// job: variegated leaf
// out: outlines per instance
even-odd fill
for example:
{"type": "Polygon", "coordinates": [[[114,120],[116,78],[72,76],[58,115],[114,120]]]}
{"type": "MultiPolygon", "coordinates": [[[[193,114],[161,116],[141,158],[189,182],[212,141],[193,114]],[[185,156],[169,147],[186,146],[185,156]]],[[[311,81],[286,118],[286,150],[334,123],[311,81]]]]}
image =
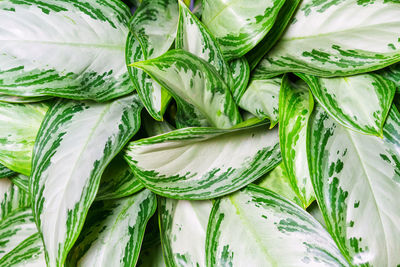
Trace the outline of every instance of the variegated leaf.
{"type": "Polygon", "coordinates": [[[77,267],[93,266],[100,267],[118,266],[125,267],[135,266],[138,258],[147,222],[156,210],[156,197],[150,190],[144,190],[134,195],[116,200],[112,200],[97,202],[90,209],[83,229],[80,236],[68,257],[66,266],[77,267]]]}
{"type": "Polygon", "coordinates": [[[96,196],[96,200],[104,200],[120,198],[128,196],[133,194],[141,190],[143,186],[140,182],[135,176],[129,166],[126,162],[122,157],[122,155],[117,155],[110,163],[106,168],[103,173],[100,182],[99,188],[96,196]]]}
{"type": "Polygon", "coordinates": [[[396,88],[394,83],[376,74],[362,74],[348,77],[326,78],[320,78],[310,75],[298,74],[303,80],[307,82],[315,98],[328,114],[341,124],[351,129],[365,134],[382,136],[382,129],[388,113],[390,109],[396,88]]]}
{"type": "Polygon", "coordinates": [[[400,207],[398,203],[398,197],[400,193],[400,176],[399,172],[400,164],[400,113],[393,107],[384,128],[383,138],[361,134],[348,129],[335,122],[322,108],[318,107],[311,117],[308,139],[308,156],[310,173],[315,193],[329,231],[345,257],[354,265],[361,266],[398,266],[400,262],[400,242],[400,225],[396,222],[400,221],[400,207]]]}
{"type": "Polygon", "coordinates": [[[248,1],[242,0],[238,1],[232,0],[204,0],[203,5],[202,20],[214,36],[216,37],[220,44],[225,57],[228,59],[238,58],[244,55],[260,42],[272,27],[277,17],[278,13],[285,0],[258,0],[248,1]]]}
{"type": "Polygon", "coordinates": [[[282,159],[289,178],[290,183],[294,191],[301,200],[303,208],[307,208],[315,199],[314,193],[309,172],[306,148],[306,136],[309,118],[313,110],[314,102],[311,93],[309,92],[307,84],[303,81],[299,80],[295,83],[291,82],[286,74],[282,80],[282,85],[279,98],[279,137],[281,149],[282,159]]]}
{"type": "Polygon", "coordinates": [[[31,164],[32,152],[37,132],[49,106],[45,103],[22,104],[0,103],[0,163],[12,170],[29,176],[31,169],[31,164]]]}
{"type": "Polygon", "coordinates": [[[175,45],[177,49],[182,49],[191,53],[213,65],[225,82],[228,88],[233,88],[234,84],[232,74],[229,66],[226,62],[221,51],[218,43],[209,31],[188,8],[181,0],[179,0],[179,21],[175,45]]]}
{"type": "Polygon", "coordinates": [[[400,63],[396,63],[398,64],[394,64],[384,69],[377,71],[378,74],[383,76],[385,78],[390,80],[396,84],[396,88],[398,93],[400,90],[400,63]]]}
{"type": "Polygon", "coordinates": [[[239,106],[243,109],[251,113],[261,119],[268,118],[271,122],[271,128],[275,126],[278,122],[279,118],[279,93],[281,85],[282,77],[275,77],[277,78],[265,79],[252,79],[248,87],[240,99],[239,106]]]}
{"type": "MultiPolygon", "coordinates": [[[[175,38],[178,20],[178,5],[176,0],[144,0],[136,11],[130,25],[131,30],[128,35],[126,50],[126,61],[127,65],[136,62],[157,57],[169,50],[175,38]]],[[[142,70],[128,66],[128,71],[140,97],[149,114],[156,120],[162,120],[166,108],[171,98],[167,91],[152,79],[142,70]]]]}
{"type": "Polygon", "coordinates": [[[36,223],[43,237],[45,247],[47,264],[54,267],[63,265],[68,252],[73,245],[81,230],[88,210],[96,195],[102,173],[111,160],[137,131],[140,124],[140,113],[142,106],[136,94],[102,104],[86,101],[70,101],[60,100],[48,111],[39,131],[34,148],[30,186],[30,192],[33,199],[33,207],[36,223]]]}
{"type": "Polygon", "coordinates": [[[153,136],[169,132],[175,130],[175,128],[170,124],[166,121],[161,121],[163,122],[151,120],[150,116],[149,116],[146,114],[144,114],[143,123],[143,127],[148,136],[153,136]]]}
{"type": "Polygon", "coordinates": [[[50,96],[43,96],[31,97],[15,96],[3,94],[0,93],[0,102],[15,103],[30,103],[39,102],[47,100],[51,98],[50,96]]]}
{"type": "Polygon", "coordinates": [[[283,163],[280,163],[277,167],[270,172],[253,183],[276,193],[279,195],[284,197],[292,201],[298,205],[302,207],[303,206],[302,202],[299,198],[296,193],[291,186],[289,178],[283,163]]]}
{"type": "Polygon", "coordinates": [[[5,165],[0,164],[0,178],[3,178],[13,176],[16,174],[15,172],[11,170],[4,166],[5,165]]]}
{"type": "Polygon", "coordinates": [[[321,211],[317,202],[318,201],[314,201],[307,209],[307,212],[312,216],[322,225],[326,228],[326,225],[324,220],[323,215],[321,211]]]}
{"type": "Polygon", "coordinates": [[[249,81],[250,75],[250,68],[246,58],[243,57],[230,61],[230,66],[232,73],[234,82],[234,86],[232,87],[231,88],[232,95],[236,103],[239,104],[241,98],[245,92],[249,81]]]}
{"type": "Polygon", "coordinates": [[[270,191],[254,185],[249,185],[245,189],[216,201],[211,212],[207,232],[206,248],[207,266],[297,266],[349,266],[341,254],[332,238],[320,224],[309,214],[293,203],[270,191]]]}
{"type": "Polygon", "coordinates": [[[205,266],[205,244],[208,219],[212,208],[212,201],[197,201],[177,200],[165,198],[159,198],[158,204],[159,210],[159,219],[162,244],[166,266],[170,267],[179,266],[190,266],[194,267],[201,266],[205,266]]]}
{"type": "Polygon", "coordinates": [[[0,179],[0,223],[11,213],[16,210],[22,209],[26,208],[30,206],[30,200],[29,196],[26,192],[22,191],[7,178],[3,178],[5,179],[0,179]]]}
{"type": "Polygon", "coordinates": [[[287,72],[299,72],[323,77],[346,76],[376,70],[400,61],[400,44],[399,40],[400,22],[400,3],[396,1],[379,0],[375,1],[344,0],[328,0],[324,1],[304,0],[300,5],[297,12],[287,30],[280,40],[259,64],[254,75],[260,75],[272,77],[287,72]]]}
{"type": "Polygon", "coordinates": [[[42,267],[46,266],[46,263],[44,254],[43,243],[40,235],[37,231],[36,233],[30,236],[17,245],[15,248],[5,255],[0,259],[0,266],[17,267],[42,267]]]}
{"type": "Polygon", "coordinates": [[[23,191],[29,195],[29,177],[21,174],[17,174],[17,175],[10,178],[9,178],[13,184],[15,184],[19,189],[23,191]]]}
{"type": "Polygon", "coordinates": [[[250,52],[246,54],[246,57],[250,66],[251,70],[253,70],[264,56],[265,56],[281,37],[295,12],[301,0],[285,0],[285,2],[279,11],[275,22],[273,26],[261,42],[256,45],[250,52]]]}
{"type": "Polygon", "coordinates": [[[105,101],[131,92],[134,88],[130,85],[129,78],[124,60],[125,43],[130,15],[130,10],[119,0],[79,0],[73,1],[51,0],[42,1],[32,0],[23,1],[0,1],[0,8],[0,67],[0,93],[28,97],[44,96],[49,95],[77,99],[91,99],[99,101],[105,101]]]}
{"type": "Polygon", "coordinates": [[[266,124],[256,126],[229,130],[222,130],[211,128],[189,128],[181,129],[153,137],[131,142],[127,147],[125,157],[136,175],[145,186],[158,194],[169,198],[195,200],[213,198],[233,192],[243,187],[257,179],[275,167],[281,161],[277,130],[268,130],[266,124]]]}
{"type": "Polygon", "coordinates": [[[170,92],[175,98],[183,100],[197,109],[209,122],[213,126],[220,128],[229,128],[241,122],[241,117],[228,88],[223,80],[216,71],[210,64],[188,52],[178,49],[167,52],[158,58],[132,64],[133,66],[144,70],[153,78],[170,92]]]}

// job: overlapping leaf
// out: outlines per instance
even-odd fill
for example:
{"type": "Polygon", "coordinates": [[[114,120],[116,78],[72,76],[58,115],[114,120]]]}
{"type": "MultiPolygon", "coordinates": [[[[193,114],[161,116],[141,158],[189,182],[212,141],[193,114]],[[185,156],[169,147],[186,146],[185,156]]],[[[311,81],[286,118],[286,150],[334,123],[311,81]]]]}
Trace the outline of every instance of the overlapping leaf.
{"type": "Polygon", "coordinates": [[[400,218],[400,207],[397,202],[400,191],[400,154],[400,113],[393,107],[384,128],[383,139],[378,137],[360,134],[346,128],[335,122],[320,106],[310,118],[308,156],[310,172],[316,196],[326,222],[327,228],[335,240],[344,256],[354,265],[395,266],[400,264],[399,248],[400,228],[398,222],[400,218]]]}
{"type": "Polygon", "coordinates": [[[236,103],[239,104],[241,98],[246,90],[249,81],[250,75],[250,68],[246,58],[242,57],[231,61],[229,65],[230,65],[231,71],[233,76],[234,84],[231,88],[232,95],[236,103]]]}
{"type": "Polygon", "coordinates": [[[160,84],[168,90],[177,100],[186,102],[191,105],[205,117],[211,125],[220,128],[229,128],[241,122],[241,118],[236,105],[224,81],[210,64],[188,52],[179,49],[171,50],[158,58],[136,63],[132,65],[145,71],[160,84]]]}
{"type": "Polygon", "coordinates": [[[400,21],[400,2],[386,0],[368,1],[349,0],[345,1],[329,0],[325,1],[303,0],[300,5],[297,12],[287,30],[281,39],[259,64],[255,75],[267,75],[271,77],[287,72],[300,72],[323,77],[346,76],[376,70],[400,61],[400,45],[399,41],[400,21]]]}
{"type": "Polygon", "coordinates": [[[202,20],[221,45],[222,50],[226,58],[229,59],[241,57],[259,43],[272,27],[275,21],[279,11],[285,1],[283,0],[257,0],[249,1],[241,0],[237,1],[233,0],[228,1],[220,0],[204,0],[203,5],[202,20]]]}
{"type": "Polygon", "coordinates": [[[281,149],[282,159],[290,181],[291,186],[301,200],[303,209],[308,207],[315,199],[310,177],[307,159],[306,146],[306,136],[309,118],[313,109],[313,99],[306,83],[301,80],[294,83],[289,80],[287,75],[283,77],[279,100],[279,136],[281,149]]]}
{"type": "Polygon", "coordinates": [[[245,189],[216,201],[211,212],[207,233],[206,248],[207,266],[303,266],[307,265],[314,266],[349,266],[346,262],[331,237],[326,231],[314,218],[299,207],[291,202],[270,191],[254,185],[250,185],[245,189]]]}
{"type": "Polygon", "coordinates": [[[45,1],[26,0],[22,1],[0,1],[0,8],[0,67],[0,93],[28,97],[34,97],[48,95],[79,99],[91,99],[99,101],[105,101],[131,92],[134,88],[130,85],[129,78],[124,60],[125,43],[130,15],[130,11],[121,1],[113,0],[87,0],[71,1],[49,0],[45,1]]]}
{"type": "Polygon", "coordinates": [[[48,112],[42,124],[35,144],[32,163],[32,171],[30,183],[30,192],[33,199],[33,207],[36,223],[42,235],[45,247],[47,264],[51,266],[62,266],[69,251],[81,230],[88,210],[95,197],[103,171],[110,161],[136,132],[140,125],[140,113],[142,106],[136,94],[102,104],[92,102],[59,100],[48,112]]]}
{"type": "Polygon", "coordinates": [[[136,175],[146,187],[159,194],[167,197],[179,199],[209,199],[233,192],[252,182],[274,168],[281,161],[278,139],[278,129],[268,130],[268,125],[263,124],[256,126],[227,130],[222,130],[211,128],[189,128],[181,129],[153,137],[132,142],[128,145],[125,157],[136,175]]]}
{"type": "Polygon", "coordinates": [[[341,78],[342,77],[332,78],[319,78],[311,75],[297,74],[307,82],[315,98],[324,109],[336,120],[341,124],[353,130],[366,134],[382,136],[382,129],[393,100],[396,88],[394,83],[376,74],[364,74],[341,78]]]}
{"type": "Polygon", "coordinates": [[[12,176],[16,174],[16,173],[4,166],[0,164],[0,178],[3,178],[12,176]]]}
{"type": "Polygon", "coordinates": [[[136,265],[147,222],[155,211],[157,202],[154,194],[148,190],[144,190],[134,195],[119,199],[100,202],[96,202],[91,208],[88,214],[85,224],[80,237],[69,255],[66,266],[76,267],[77,266],[94,266],[98,267],[121,266],[128,267],[136,265]]]}

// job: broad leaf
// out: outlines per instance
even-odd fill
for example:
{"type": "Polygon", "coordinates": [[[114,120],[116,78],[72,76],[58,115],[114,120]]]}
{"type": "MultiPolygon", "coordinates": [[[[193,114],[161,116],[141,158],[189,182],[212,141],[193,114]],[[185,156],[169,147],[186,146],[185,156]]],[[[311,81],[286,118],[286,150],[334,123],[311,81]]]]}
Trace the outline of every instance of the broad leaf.
{"type": "Polygon", "coordinates": [[[168,52],[158,58],[132,64],[132,65],[145,71],[172,94],[177,99],[187,102],[198,110],[209,122],[213,126],[220,128],[229,128],[241,122],[241,117],[228,88],[225,83],[216,71],[210,64],[188,52],[177,49],[168,52]]]}
{"type": "Polygon", "coordinates": [[[179,21],[175,45],[177,49],[182,49],[191,53],[213,65],[225,82],[229,89],[234,86],[233,79],[229,66],[226,62],[221,51],[218,43],[206,27],[199,21],[195,15],[193,15],[183,2],[179,0],[179,21]]]}
{"type": "Polygon", "coordinates": [[[282,159],[290,181],[291,186],[301,200],[303,209],[307,207],[313,202],[315,198],[308,167],[306,148],[306,136],[309,118],[312,112],[314,103],[311,93],[309,92],[307,84],[300,79],[295,83],[291,82],[285,74],[282,83],[279,99],[279,137],[281,149],[282,159]]]}
{"type": "Polygon", "coordinates": [[[378,71],[377,73],[381,75],[385,78],[390,80],[396,84],[396,88],[398,93],[400,90],[400,63],[396,63],[398,64],[394,64],[384,69],[378,71]]]}
{"type": "Polygon", "coordinates": [[[378,137],[360,134],[346,128],[335,122],[320,106],[311,117],[308,138],[308,156],[310,172],[315,193],[329,231],[345,257],[354,265],[387,266],[396,266],[400,264],[400,242],[400,227],[397,223],[400,219],[400,207],[398,203],[398,197],[400,193],[400,176],[399,172],[400,164],[400,113],[393,107],[384,128],[383,139],[378,137]]]}
{"type": "Polygon", "coordinates": [[[298,74],[303,80],[307,82],[315,98],[328,114],[341,124],[351,129],[365,134],[382,136],[382,129],[393,100],[396,88],[394,83],[376,74],[364,74],[341,78],[320,78],[310,75],[298,74]]]}
{"type": "Polygon", "coordinates": [[[159,198],[158,204],[159,210],[159,218],[161,235],[165,261],[167,266],[205,266],[205,245],[208,219],[212,208],[212,201],[198,201],[176,200],[164,198],[159,198]]]}
{"type": "MultiPolygon", "coordinates": [[[[128,35],[126,49],[126,63],[129,64],[147,59],[158,57],[167,51],[171,46],[175,38],[178,20],[178,5],[176,0],[144,0],[140,6],[136,11],[130,25],[131,30],[128,35]]],[[[152,79],[142,70],[128,66],[128,71],[140,97],[144,105],[149,113],[155,120],[163,120],[163,115],[171,97],[168,92],[152,79]]]]}
{"type": "Polygon", "coordinates": [[[9,252],[0,259],[0,266],[25,267],[42,267],[46,266],[45,256],[44,254],[43,243],[39,233],[37,232],[30,236],[17,245],[14,249],[9,252]]]}
{"type": "Polygon", "coordinates": [[[296,193],[291,186],[289,178],[283,163],[280,163],[277,167],[267,174],[261,178],[254,182],[254,184],[267,189],[276,193],[279,195],[284,197],[292,201],[298,205],[303,206],[302,202],[299,198],[296,193]]]}
{"type": "Polygon", "coordinates": [[[234,82],[234,86],[232,87],[231,88],[232,95],[236,103],[238,104],[241,98],[246,90],[249,80],[250,76],[250,68],[247,60],[243,57],[230,61],[230,66],[232,73],[234,82]]]}
{"type": "Polygon", "coordinates": [[[143,188],[143,186],[135,176],[129,166],[126,162],[121,155],[117,155],[110,163],[106,168],[102,175],[98,191],[96,196],[96,200],[102,200],[120,198],[128,196],[133,194],[137,192],[143,188]]]}
{"type": "Polygon", "coordinates": [[[5,179],[0,179],[0,222],[2,222],[8,215],[16,210],[22,209],[26,208],[30,206],[30,200],[29,196],[26,192],[22,191],[7,178],[3,178],[5,179]]]}
{"type": "Polygon", "coordinates": [[[0,178],[3,178],[13,176],[16,174],[15,172],[0,164],[0,178]]]}
{"type": "Polygon", "coordinates": [[[237,1],[233,0],[226,1],[222,0],[204,0],[203,5],[202,20],[207,27],[220,43],[222,50],[226,58],[229,59],[241,57],[259,43],[272,27],[280,9],[284,3],[284,0],[257,0],[249,1],[241,0],[237,1]]]}
{"type": "Polygon", "coordinates": [[[324,1],[304,0],[300,5],[298,10],[287,30],[280,40],[259,64],[255,75],[267,75],[271,77],[287,72],[300,72],[323,77],[344,76],[367,72],[379,69],[394,63],[400,61],[400,46],[398,33],[400,29],[400,3],[396,1],[369,1],[349,0],[345,1],[329,0],[324,1]]]}
{"type": "Polygon", "coordinates": [[[275,167],[281,161],[277,130],[268,130],[266,124],[261,125],[230,130],[222,130],[211,128],[189,128],[181,129],[153,137],[131,142],[127,148],[125,157],[136,175],[146,187],[160,195],[170,198],[196,200],[213,198],[233,192],[243,187],[257,179],[275,167]]]}
{"type": "Polygon", "coordinates": [[[0,101],[0,163],[12,170],[29,176],[31,169],[31,164],[32,152],[35,140],[38,130],[48,108],[48,105],[43,103],[27,104],[19,104],[1,103],[0,101]]]}
{"type": "Polygon", "coordinates": [[[279,119],[279,93],[281,85],[282,77],[276,77],[278,78],[266,79],[252,79],[246,90],[243,95],[240,99],[239,106],[243,109],[251,113],[261,119],[268,118],[271,122],[271,128],[275,126],[279,119]]]}
{"type": "Polygon", "coordinates": [[[253,70],[264,56],[266,54],[270,51],[270,50],[276,43],[279,39],[281,37],[295,12],[301,0],[285,0],[285,2],[279,11],[275,22],[273,26],[261,42],[256,45],[250,52],[246,54],[246,57],[250,66],[251,70],[253,70]]]}
{"type": "Polygon", "coordinates": [[[0,93],[21,96],[44,96],[49,95],[77,99],[91,99],[99,101],[105,101],[131,92],[134,88],[130,85],[129,78],[124,60],[125,43],[130,15],[130,11],[121,1],[113,0],[90,0],[68,1],[50,0],[44,1],[27,0],[23,1],[0,1],[0,8],[0,67],[0,93]]]}
{"type": "Polygon", "coordinates": [[[100,202],[96,202],[90,209],[83,229],[80,236],[75,245],[69,254],[66,266],[76,267],[79,266],[94,266],[98,267],[121,266],[128,267],[136,265],[147,222],[156,210],[156,198],[154,194],[148,190],[145,190],[132,196],[116,200],[112,200],[100,202]]]}
{"type": "Polygon", "coordinates": [[[132,95],[102,104],[86,101],[68,101],[60,100],[48,111],[39,131],[34,149],[30,185],[30,192],[33,199],[33,207],[36,223],[43,237],[45,247],[47,264],[51,266],[62,266],[69,251],[81,230],[88,210],[96,195],[102,173],[111,160],[137,131],[140,124],[140,113],[142,106],[136,95],[132,95]]]}
{"type": "Polygon", "coordinates": [[[216,201],[212,209],[208,226],[206,246],[207,266],[303,266],[307,265],[314,266],[348,266],[331,237],[321,225],[309,214],[293,203],[270,191],[254,185],[249,185],[247,188],[234,194],[216,201]]]}

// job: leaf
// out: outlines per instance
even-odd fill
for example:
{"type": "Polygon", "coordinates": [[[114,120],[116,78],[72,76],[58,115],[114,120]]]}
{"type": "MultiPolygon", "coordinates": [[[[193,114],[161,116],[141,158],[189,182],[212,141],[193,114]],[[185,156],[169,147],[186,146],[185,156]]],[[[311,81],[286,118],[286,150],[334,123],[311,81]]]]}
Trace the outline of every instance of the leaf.
{"type": "Polygon", "coordinates": [[[267,189],[276,193],[281,196],[286,198],[292,201],[298,205],[302,207],[303,205],[296,193],[291,186],[289,178],[283,163],[280,163],[276,168],[253,183],[261,187],[267,189]]]}
{"type": "Polygon", "coordinates": [[[17,174],[17,175],[10,178],[9,178],[13,184],[14,184],[20,189],[29,195],[29,177],[21,174],[17,174]]]}
{"type": "Polygon", "coordinates": [[[203,5],[202,20],[207,27],[220,43],[224,56],[228,59],[238,58],[244,55],[259,43],[272,27],[280,9],[284,3],[284,0],[266,0],[242,1],[204,0],[203,5]]]}
{"type": "Polygon", "coordinates": [[[31,160],[33,147],[38,130],[47,110],[49,105],[45,103],[21,104],[0,103],[0,163],[11,170],[27,175],[29,175],[31,170],[31,160]]]}
{"type": "Polygon", "coordinates": [[[196,201],[176,200],[165,198],[159,198],[158,204],[159,208],[159,218],[162,244],[166,266],[205,266],[205,249],[206,233],[208,220],[212,207],[212,201],[196,201]]]}
{"type": "Polygon", "coordinates": [[[36,223],[42,235],[45,247],[47,264],[51,266],[62,266],[70,249],[73,245],[81,230],[88,210],[96,195],[102,173],[111,160],[137,131],[140,124],[140,113],[142,106],[136,95],[132,95],[102,104],[86,101],[70,101],[60,100],[48,111],[39,131],[34,150],[32,162],[32,173],[30,179],[30,190],[36,223]]]}
{"type": "Polygon", "coordinates": [[[143,122],[143,127],[148,136],[153,136],[168,132],[175,130],[175,128],[170,124],[166,121],[161,121],[163,122],[151,120],[151,118],[145,114],[144,113],[143,122]]]}
{"type": "Polygon", "coordinates": [[[129,78],[124,60],[125,43],[128,30],[128,22],[131,15],[129,10],[121,1],[113,0],[91,0],[67,1],[49,0],[45,1],[26,0],[22,1],[1,1],[0,6],[0,61],[0,93],[26,97],[51,96],[56,96],[81,100],[88,99],[99,101],[106,101],[129,93],[134,89],[129,82],[129,78]]]}
{"type": "Polygon", "coordinates": [[[390,80],[396,84],[396,88],[398,93],[400,90],[400,63],[396,63],[398,64],[394,64],[384,69],[377,71],[377,75],[378,74],[389,80],[390,80]]]}
{"type": "Polygon", "coordinates": [[[12,176],[14,176],[16,173],[11,170],[0,164],[0,178],[4,178],[12,176]]]}
{"type": "Polygon", "coordinates": [[[211,128],[188,128],[176,130],[165,134],[132,142],[126,148],[125,157],[135,174],[147,188],[160,195],[171,198],[193,200],[210,199],[236,191],[257,179],[275,167],[281,161],[277,130],[267,130],[267,125],[262,125],[230,130],[222,130],[211,128]]]}
{"type": "Polygon", "coordinates": [[[279,93],[281,85],[282,77],[278,77],[270,79],[252,79],[248,87],[240,99],[239,106],[243,109],[251,113],[261,119],[268,118],[271,122],[271,128],[275,126],[279,119],[279,93]]]}
{"type": "Polygon", "coordinates": [[[400,16],[399,18],[400,4],[396,1],[369,1],[349,0],[345,1],[329,0],[324,1],[304,0],[300,5],[290,25],[280,40],[259,64],[254,75],[260,75],[272,77],[287,72],[299,72],[323,77],[346,76],[376,70],[400,61],[400,44],[398,40],[400,28],[400,16]]]}
{"type": "Polygon", "coordinates": [[[45,257],[44,256],[43,243],[39,233],[36,233],[27,238],[23,241],[11,251],[4,256],[0,260],[0,266],[25,267],[41,267],[46,265],[45,257]]]}
{"type": "Polygon", "coordinates": [[[252,71],[260,61],[270,50],[276,43],[282,35],[287,27],[297,8],[301,0],[285,0],[285,1],[278,14],[275,22],[273,26],[267,34],[250,52],[245,55],[251,69],[252,71]]]}
{"type": "Polygon", "coordinates": [[[139,267],[164,267],[166,266],[163,257],[161,244],[159,244],[155,247],[142,250],[141,250],[139,258],[136,266],[139,267]]]}
{"type": "Polygon", "coordinates": [[[8,95],[2,94],[0,92],[0,102],[15,103],[30,103],[39,102],[47,100],[51,98],[50,96],[46,96],[30,97],[25,97],[8,95]]]}
{"type": "Polygon", "coordinates": [[[320,106],[311,116],[308,137],[308,146],[307,150],[310,172],[314,190],[328,229],[343,254],[353,265],[372,266],[395,266],[400,264],[399,244],[400,230],[398,223],[400,211],[400,206],[396,204],[400,191],[399,155],[400,143],[400,113],[393,107],[384,128],[383,139],[378,137],[365,135],[350,130],[336,123],[320,106]]]}
{"type": "Polygon", "coordinates": [[[6,219],[10,214],[16,210],[22,209],[26,208],[30,206],[30,200],[29,195],[22,191],[7,178],[3,178],[5,179],[0,179],[0,223],[2,223],[4,219],[6,219]]]}
{"type": "Polygon", "coordinates": [[[144,190],[134,195],[122,199],[97,202],[91,207],[86,220],[85,225],[79,238],[69,255],[66,266],[131,266],[135,266],[138,258],[147,222],[156,210],[156,198],[154,194],[148,190],[144,190]]]}
{"type": "Polygon", "coordinates": [[[365,74],[341,78],[320,78],[308,75],[298,74],[302,79],[307,82],[315,98],[328,114],[341,124],[355,131],[371,135],[382,136],[382,129],[391,105],[396,89],[394,83],[376,74],[365,74]]]}
{"type": "MultiPolygon", "coordinates": [[[[127,65],[136,62],[157,57],[169,50],[175,38],[178,20],[178,4],[172,0],[144,0],[140,6],[136,11],[130,25],[130,31],[128,35],[126,49],[126,61],[127,65]]],[[[171,98],[167,91],[152,79],[142,70],[128,66],[128,72],[141,100],[149,113],[155,120],[163,120],[163,115],[171,98]]]]}
{"type": "Polygon", "coordinates": [[[307,265],[314,266],[348,266],[333,240],[323,227],[310,215],[299,207],[291,202],[270,191],[254,185],[250,185],[244,189],[234,194],[216,201],[211,212],[207,232],[206,248],[207,266],[303,266],[307,265]]]}
{"type": "Polygon", "coordinates": [[[218,43],[209,31],[186,6],[182,1],[179,1],[179,20],[176,40],[174,45],[178,49],[182,49],[195,55],[211,64],[217,71],[223,79],[228,87],[228,88],[232,88],[234,85],[232,74],[229,67],[224,58],[218,43]]]}
{"type": "Polygon", "coordinates": [[[309,92],[307,84],[299,79],[295,84],[289,80],[288,76],[285,75],[283,79],[279,97],[279,136],[282,158],[291,185],[294,191],[302,202],[302,207],[307,208],[315,199],[315,197],[312,185],[307,161],[306,142],[306,136],[309,118],[312,112],[314,103],[311,93],[309,92]]]}
{"type": "Polygon", "coordinates": [[[230,61],[230,66],[232,73],[234,82],[234,86],[232,87],[231,88],[232,95],[236,103],[238,103],[245,92],[249,81],[250,75],[250,70],[249,65],[246,59],[246,58],[243,57],[230,61]]]}
{"type": "Polygon", "coordinates": [[[101,178],[99,188],[96,196],[96,200],[106,200],[120,198],[128,196],[133,194],[141,190],[143,186],[140,182],[135,176],[126,162],[121,155],[117,155],[110,163],[106,168],[101,178]]]}
{"type": "Polygon", "coordinates": [[[226,85],[222,79],[211,65],[188,52],[179,49],[170,51],[158,58],[132,64],[133,66],[144,70],[154,79],[171,93],[175,99],[181,99],[193,106],[207,119],[211,125],[220,128],[229,128],[241,122],[240,114],[226,85]]]}

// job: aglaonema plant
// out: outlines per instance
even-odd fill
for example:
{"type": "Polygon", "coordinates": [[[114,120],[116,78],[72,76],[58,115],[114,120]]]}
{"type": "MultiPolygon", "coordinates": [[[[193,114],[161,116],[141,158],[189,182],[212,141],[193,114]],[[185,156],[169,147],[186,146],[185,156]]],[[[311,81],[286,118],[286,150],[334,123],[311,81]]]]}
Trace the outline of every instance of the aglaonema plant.
{"type": "Polygon", "coordinates": [[[227,266],[400,266],[400,151],[400,119],[398,93],[400,86],[400,7],[399,1],[273,0],[135,0],[123,2],[119,0],[2,0],[0,8],[0,266],[96,267],[227,266]]]}

